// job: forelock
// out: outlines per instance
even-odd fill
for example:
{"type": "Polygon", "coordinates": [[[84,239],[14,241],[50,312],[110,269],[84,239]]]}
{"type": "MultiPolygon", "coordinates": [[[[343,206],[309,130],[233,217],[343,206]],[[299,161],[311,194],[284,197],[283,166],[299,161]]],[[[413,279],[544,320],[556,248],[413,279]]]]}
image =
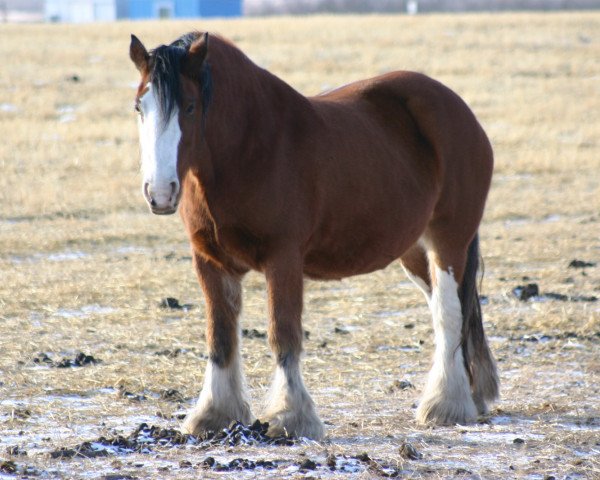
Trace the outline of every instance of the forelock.
{"type": "Polygon", "coordinates": [[[150,82],[152,83],[162,116],[163,121],[165,125],[173,115],[176,105],[180,101],[181,91],[180,79],[179,75],[182,58],[186,55],[193,41],[200,35],[196,32],[192,32],[184,35],[169,45],[162,45],[158,47],[150,52],[150,82]]]}

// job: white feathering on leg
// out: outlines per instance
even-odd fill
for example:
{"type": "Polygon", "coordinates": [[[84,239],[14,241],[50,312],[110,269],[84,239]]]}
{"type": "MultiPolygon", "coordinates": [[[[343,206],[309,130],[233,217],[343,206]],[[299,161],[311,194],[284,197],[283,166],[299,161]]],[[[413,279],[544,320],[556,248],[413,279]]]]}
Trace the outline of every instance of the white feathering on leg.
{"type": "Polygon", "coordinates": [[[237,353],[227,367],[221,368],[209,360],[205,374],[204,383],[197,403],[193,410],[187,415],[182,428],[185,432],[196,434],[205,431],[214,431],[227,427],[231,421],[236,420],[246,424],[251,423],[254,418],[251,412],[247,398],[245,381],[242,371],[238,354],[237,353]]]}
{"type": "Polygon", "coordinates": [[[435,337],[435,351],[433,365],[429,373],[428,380],[420,403],[417,412],[417,419],[422,423],[453,424],[457,423],[462,424],[474,421],[477,416],[477,410],[471,394],[467,373],[465,369],[461,345],[462,335],[462,312],[458,292],[458,287],[451,269],[447,272],[436,267],[435,273],[436,283],[433,289],[430,304],[432,314],[435,337]]]}
{"type": "Polygon", "coordinates": [[[265,412],[265,419],[270,423],[269,434],[274,435],[286,434],[295,436],[312,438],[316,440],[321,439],[324,435],[323,425],[316,413],[314,403],[305,387],[300,370],[299,361],[290,359],[285,366],[277,365],[269,394],[267,406],[265,412]]]}

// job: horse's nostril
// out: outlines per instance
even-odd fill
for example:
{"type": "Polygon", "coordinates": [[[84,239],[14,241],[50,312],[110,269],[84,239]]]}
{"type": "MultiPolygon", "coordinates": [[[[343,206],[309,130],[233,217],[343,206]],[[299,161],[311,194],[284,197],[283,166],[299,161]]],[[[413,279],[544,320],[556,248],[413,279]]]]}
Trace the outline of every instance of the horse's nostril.
{"type": "Polygon", "coordinates": [[[150,184],[146,182],[144,185],[143,192],[146,199],[151,206],[154,207],[157,205],[155,200],[152,196],[150,192],[150,184]]]}
{"type": "Polygon", "coordinates": [[[171,189],[171,199],[176,198],[178,194],[179,188],[179,183],[174,181],[170,183],[171,189]]]}

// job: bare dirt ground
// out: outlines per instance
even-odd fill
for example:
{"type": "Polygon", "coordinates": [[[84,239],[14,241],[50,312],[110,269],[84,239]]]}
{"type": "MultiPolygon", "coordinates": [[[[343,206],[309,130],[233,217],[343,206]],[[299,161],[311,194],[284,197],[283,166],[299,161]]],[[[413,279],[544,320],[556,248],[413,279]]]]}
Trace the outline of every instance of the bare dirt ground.
{"type": "MultiPolygon", "coordinates": [[[[0,478],[280,478],[600,478],[600,62],[600,15],[596,13],[502,15],[274,18],[219,22],[130,23],[74,27],[62,25],[0,26],[0,56],[5,59],[0,79],[0,478]],[[130,31],[151,45],[170,41],[191,28],[210,29],[232,38],[255,60],[307,94],[393,69],[417,69],[446,82],[469,102],[489,133],[496,151],[496,172],[481,233],[485,270],[482,298],[486,329],[500,369],[502,397],[489,416],[472,426],[418,427],[412,417],[431,359],[433,337],[429,313],[422,297],[395,264],[376,274],[330,283],[306,282],[304,376],[328,430],[325,442],[267,440],[259,428],[233,427],[229,436],[198,440],[176,434],[180,418],[199,392],[205,364],[203,300],[192,271],[188,246],[178,217],[156,218],[148,213],[139,192],[137,138],[132,102],[136,74],[127,57],[130,31]]],[[[244,286],[243,355],[255,412],[259,414],[273,364],[264,334],[267,326],[263,277],[251,273],[244,286]]]]}

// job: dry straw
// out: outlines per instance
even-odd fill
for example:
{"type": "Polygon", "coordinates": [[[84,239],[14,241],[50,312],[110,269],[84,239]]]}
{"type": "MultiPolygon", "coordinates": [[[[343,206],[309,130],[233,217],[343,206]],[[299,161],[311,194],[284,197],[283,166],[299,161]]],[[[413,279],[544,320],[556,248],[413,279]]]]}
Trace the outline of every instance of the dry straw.
{"type": "MultiPolygon", "coordinates": [[[[351,457],[364,453],[415,478],[479,475],[485,478],[580,475],[589,478],[600,475],[597,439],[600,413],[598,346],[600,303],[550,300],[521,302],[511,292],[518,285],[535,282],[542,292],[600,297],[600,267],[568,268],[572,258],[600,263],[599,225],[600,171],[600,14],[594,13],[562,14],[367,16],[250,19],[222,22],[119,23],[108,25],[1,25],[0,57],[7,60],[0,72],[0,352],[0,453],[17,444],[30,451],[30,456],[12,458],[19,465],[78,478],[91,472],[161,478],[198,478],[198,470],[179,466],[199,463],[207,453],[182,448],[166,450],[157,455],[65,461],[51,460],[43,452],[118,431],[128,433],[141,422],[176,425],[169,417],[187,406],[161,397],[161,392],[174,387],[189,401],[198,393],[204,368],[203,301],[193,273],[181,223],[176,217],[160,218],[150,216],[139,193],[138,152],[132,101],[137,74],[127,58],[131,31],[151,45],[170,41],[189,29],[207,29],[232,38],[256,61],[307,94],[394,69],[420,70],[447,83],[465,98],[482,121],[496,148],[496,173],[481,234],[486,270],[483,292],[489,299],[483,311],[501,374],[503,399],[488,423],[466,428],[416,429],[412,412],[429,366],[433,338],[427,309],[420,294],[408,283],[397,264],[375,274],[335,283],[307,283],[305,329],[309,331],[303,372],[327,427],[329,444],[209,452],[222,461],[236,457],[282,459],[280,470],[264,473],[278,479],[307,456],[325,465],[328,454],[351,457]],[[32,361],[42,351],[60,359],[82,350],[103,362],[81,368],[55,369],[32,361]],[[188,311],[161,309],[158,302],[169,295],[196,307],[188,311]],[[408,440],[424,457],[419,460],[403,459],[398,448],[408,440]],[[416,389],[393,389],[396,380],[409,380],[416,389]]],[[[273,365],[265,339],[249,338],[242,343],[247,376],[257,411],[273,365]]],[[[245,282],[243,328],[267,330],[263,279],[252,273],[245,282]]],[[[324,478],[349,478],[350,474],[319,467],[324,478]]],[[[373,470],[361,470],[363,479],[374,475],[373,470]]]]}

